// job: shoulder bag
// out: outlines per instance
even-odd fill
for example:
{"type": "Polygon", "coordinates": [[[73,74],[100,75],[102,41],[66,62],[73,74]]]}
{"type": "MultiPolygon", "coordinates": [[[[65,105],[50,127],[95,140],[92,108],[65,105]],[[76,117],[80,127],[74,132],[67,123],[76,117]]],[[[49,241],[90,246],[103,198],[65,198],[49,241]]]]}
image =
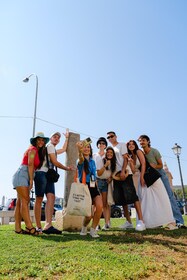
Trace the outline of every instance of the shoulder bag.
{"type": "Polygon", "coordinates": [[[46,156],[48,171],[46,173],[47,180],[50,182],[52,182],[56,183],[58,180],[60,176],[57,171],[57,167],[55,165],[55,169],[49,167],[49,162],[47,148],[46,149],[46,156]]]}
{"type": "MultiPolygon", "coordinates": [[[[157,169],[153,168],[148,161],[145,156],[146,155],[144,155],[146,163],[146,169],[144,175],[144,179],[147,187],[149,187],[158,180],[161,176],[161,175],[157,169]]],[[[139,169],[141,172],[141,165],[139,169]]]]}

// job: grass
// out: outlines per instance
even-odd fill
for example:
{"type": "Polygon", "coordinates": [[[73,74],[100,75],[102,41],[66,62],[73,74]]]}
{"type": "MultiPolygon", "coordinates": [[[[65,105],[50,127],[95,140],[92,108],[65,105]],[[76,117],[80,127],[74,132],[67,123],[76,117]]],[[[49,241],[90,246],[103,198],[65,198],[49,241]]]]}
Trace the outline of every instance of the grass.
{"type": "MultiPolygon", "coordinates": [[[[62,236],[54,235],[42,235],[38,236],[20,235],[14,233],[14,225],[6,225],[0,226],[0,279],[79,279],[83,280],[94,279],[129,279],[133,280],[138,279],[187,279],[187,229],[182,229],[171,231],[167,231],[163,229],[146,230],[145,232],[136,232],[134,229],[126,231],[117,228],[125,219],[112,219],[112,230],[107,232],[99,231],[100,239],[93,239],[89,236],[84,237],[80,236],[78,232],[63,232],[62,236]]],[[[187,222],[187,216],[184,221],[187,222]]],[[[103,225],[103,219],[100,224],[103,225]]]]}

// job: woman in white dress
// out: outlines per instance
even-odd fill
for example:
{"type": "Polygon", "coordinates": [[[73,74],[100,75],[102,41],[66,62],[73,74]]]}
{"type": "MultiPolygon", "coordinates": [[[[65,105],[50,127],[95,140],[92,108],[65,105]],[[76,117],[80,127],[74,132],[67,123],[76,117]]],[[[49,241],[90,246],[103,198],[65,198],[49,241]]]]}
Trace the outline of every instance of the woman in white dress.
{"type": "Polygon", "coordinates": [[[174,229],[175,220],[174,219],[168,195],[162,182],[160,178],[153,183],[150,187],[147,187],[145,183],[144,176],[146,165],[145,157],[142,151],[138,147],[137,143],[133,140],[130,140],[127,144],[128,153],[129,157],[129,163],[133,173],[139,169],[140,169],[139,175],[138,186],[138,195],[141,202],[141,206],[142,210],[143,218],[146,228],[155,228],[160,226],[167,225],[166,229],[174,229]]]}

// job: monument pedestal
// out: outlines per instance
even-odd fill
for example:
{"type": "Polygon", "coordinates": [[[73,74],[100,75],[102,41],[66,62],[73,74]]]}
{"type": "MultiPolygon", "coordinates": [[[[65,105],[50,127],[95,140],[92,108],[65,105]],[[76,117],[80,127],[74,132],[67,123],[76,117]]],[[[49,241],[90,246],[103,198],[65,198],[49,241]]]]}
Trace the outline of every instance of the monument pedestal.
{"type": "Polygon", "coordinates": [[[55,227],[60,230],[65,231],[81,231],[82,226],[84,217],[80,216],[74,216],[66,214],[64,215],[63,209],[62,211],[56,211],[55,216],[55,227]]]}

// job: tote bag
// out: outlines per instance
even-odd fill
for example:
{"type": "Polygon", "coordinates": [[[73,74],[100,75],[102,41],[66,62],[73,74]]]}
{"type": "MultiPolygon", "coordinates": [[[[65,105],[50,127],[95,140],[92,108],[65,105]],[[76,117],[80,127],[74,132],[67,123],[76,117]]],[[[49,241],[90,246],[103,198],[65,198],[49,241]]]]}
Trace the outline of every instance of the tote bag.
{"type": "MultiPolygon", "coordinates": [[[[82,216],[91,216],[91,211],[92,201],[88,187],[85,183],[80,183],[77,178],[77,182],[73,182],[71,185],[70,193],[69,196],[66,210],[67,214],[71,215],[82,216]]],[[[83,172],[83,177],[82,181],[85,182],[86,182],[86,175],[84,171],[83,172]]]]}

